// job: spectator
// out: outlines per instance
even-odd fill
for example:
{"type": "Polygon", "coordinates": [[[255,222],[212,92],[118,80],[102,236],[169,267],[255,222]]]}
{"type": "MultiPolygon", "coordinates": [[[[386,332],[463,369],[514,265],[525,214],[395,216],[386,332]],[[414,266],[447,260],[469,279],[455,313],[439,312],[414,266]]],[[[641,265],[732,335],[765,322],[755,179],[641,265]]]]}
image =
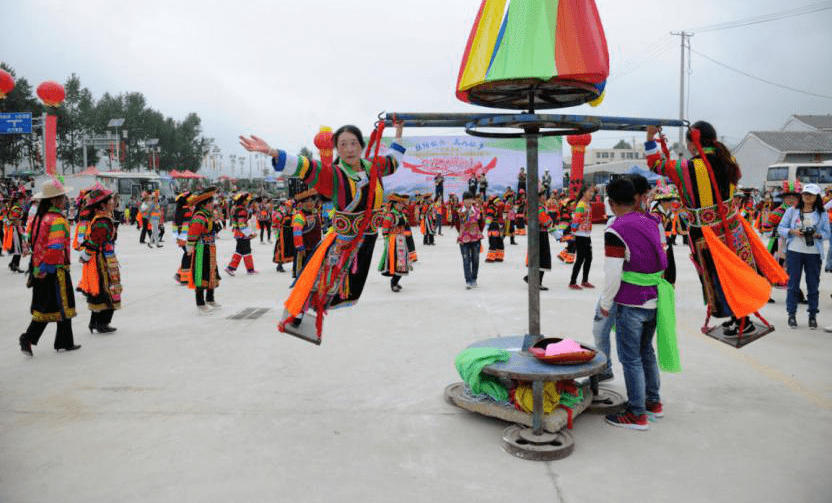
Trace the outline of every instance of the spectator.
{"type": "Polygon", "coordinates": [[[786,237],[786,269],[789,275],[787,301],[788,325],[793,328],[797,327],[796,314],[801,276],[805,270],[808,301],[808,323],[810,329],[817,329],[816,315],[818,311],[818,289],[823,251],[823,240],[830,240],[830,223],[824,212],[820,195],[821,190],[818,185],[811,183],[803,187],[800,202],[794,207],[787,209],[778,227],[779,234],[786,237]]]}

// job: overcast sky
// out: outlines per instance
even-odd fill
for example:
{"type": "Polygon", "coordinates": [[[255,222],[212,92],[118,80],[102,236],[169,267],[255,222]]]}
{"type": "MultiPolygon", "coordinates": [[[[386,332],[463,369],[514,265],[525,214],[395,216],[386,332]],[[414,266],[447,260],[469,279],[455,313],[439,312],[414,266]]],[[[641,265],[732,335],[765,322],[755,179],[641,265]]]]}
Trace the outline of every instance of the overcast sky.
{"type": "MultiPolygon", "coordinates": [[[[423,0],[404,2],[389,0],[314,1],[256,0],[101,1],[95,0],[24,0],[4,2],[0,47],[0,58],[34,85],[49,79],[63,82],[74,72],[98,99],[103,93],[142,92],[152,107],[180,121],[191,111],[200,114],[205,136],[213,137],[225,155],[244,153],[235,140],[238,134],[258,134],[275,146],[294,152],[311,144],[319,126],[353,123],[368,132],[379,111],[458,112],[494,111],[458,102],[454,94],[461,56],[480,0],[423,0]]],[[[552,111],[558,113],[673,118],[679,115],[680,45],[670,31],[689,30],[817,3],[813,0],[785,4],[779,0],[745,0],[649,1],[597,0],[609,47],[611,70],[605,102],[595,109],[587,106],[552,111]]],[[[692,38],[692,50],[757,77],[813,93],[832,95],[832,9],[745,27],[699,33],[692,38]]],[[[778,130],[792,113],[832,114],[832,100],[788,91],[736,74],[693,53],[688,119],[709,119],[730,144],[739,142],[749,130],[778,130]]],[[[604,147],[634,135],[623,133],[595,133],[593,146],[604,147]]],[[[404,134],[464,134],[457,130],[413,129],[404,134]]]]}

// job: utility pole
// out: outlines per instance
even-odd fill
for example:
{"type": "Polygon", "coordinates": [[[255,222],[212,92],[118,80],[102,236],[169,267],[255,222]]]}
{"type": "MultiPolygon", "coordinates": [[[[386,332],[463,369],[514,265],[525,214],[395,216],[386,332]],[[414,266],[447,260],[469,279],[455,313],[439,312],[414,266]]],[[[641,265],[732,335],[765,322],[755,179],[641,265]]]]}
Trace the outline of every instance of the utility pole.
{"type": "MultiPolygon", "coordinates": [[[[680,31],[682,32],[671,32],[671,35],[676,36],[680,36],[681,38],[680,84],[679,120],[685,121],[684,96],[685,98],[685,52],[686,48],[689,49],[689,40],[694,34],[690,32],[680,31]]],[[[678,154],[680,159],[684,154],[684,128],[680,126],[679,131],[679,143],[678,141],[679,150],[678,154]]]]}

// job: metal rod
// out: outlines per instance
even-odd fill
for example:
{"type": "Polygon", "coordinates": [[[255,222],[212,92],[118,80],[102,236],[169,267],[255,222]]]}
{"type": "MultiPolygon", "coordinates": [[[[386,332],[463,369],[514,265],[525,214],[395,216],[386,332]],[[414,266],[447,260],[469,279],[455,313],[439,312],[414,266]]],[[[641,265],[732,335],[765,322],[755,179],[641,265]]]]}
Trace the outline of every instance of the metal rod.
{"type": "Polygon", "coordinates": [[[532,426],[534,435],[541,435],[543,428],[542,422],[543,410],[543,391],[544,385],[542,381],[533,381],[533,424],[532,426]]]}
{"type": "Polygon", "coordinates": [[[538,187],[537,183],[538,171],[538,136],[536,128],[527,128],[526,133],[527,167],[526,190],[526,218],[528,229],[527,241],[528,251],[528,264],[529,336],[533,339],[540,339],[540,288],[539,266],[540,262],[539,247],[540,242],[538,212],[538,187]]]}
{"type": "Polygon", "coordinates": [[[644,131],[648,125],[670,127],[683,127],[687,125],[687,121],[683,120],[651,118],[641,118],[606,116],[595,116],[552,114],[507,113],[499,114],[492,113],[474,114],[452,113],[387,113],[380,117],[388,125],[393,125],[393,120],[402,121],[405,127],[465,127],[473,122],[485,120],[496,125],[507,122],[528,121],[555,123],[584,124],[598,129],[607,130],[644,131]]]}

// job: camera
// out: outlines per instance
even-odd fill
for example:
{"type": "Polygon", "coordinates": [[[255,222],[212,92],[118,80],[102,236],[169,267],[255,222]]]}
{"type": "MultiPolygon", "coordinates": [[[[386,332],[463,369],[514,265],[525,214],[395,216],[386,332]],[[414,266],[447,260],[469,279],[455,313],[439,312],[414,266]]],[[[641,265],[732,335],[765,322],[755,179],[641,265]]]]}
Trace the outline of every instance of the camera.
{"type": "Polygon", "coordinates": [[[817,231],[817,228],[814,226],[810,226],[803,229],[804,238],[807,246],[814,246],[814,235],[817,231]]]}

